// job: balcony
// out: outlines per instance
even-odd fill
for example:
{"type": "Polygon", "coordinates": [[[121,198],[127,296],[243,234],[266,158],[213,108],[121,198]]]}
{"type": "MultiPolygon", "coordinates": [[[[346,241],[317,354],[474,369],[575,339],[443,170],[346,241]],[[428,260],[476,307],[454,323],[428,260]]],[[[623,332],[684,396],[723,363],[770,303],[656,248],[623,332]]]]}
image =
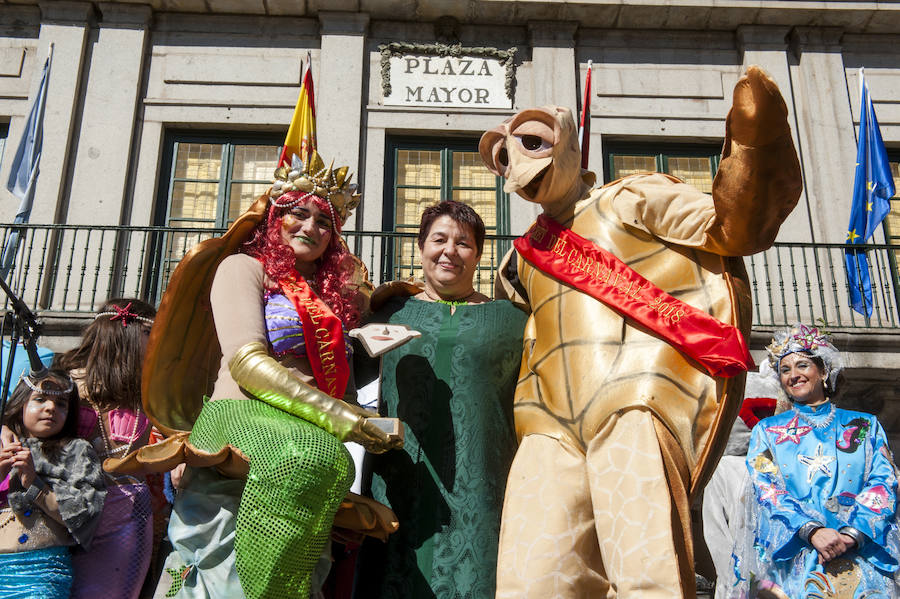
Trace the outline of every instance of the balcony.
{"type": "MultiPolygon", "coordinates": [[[[84,318],[96,311],[106,298],[115,295],[136,296],[157,304],[176,264],[194,244],[223,232],[216,229],[58,225],[17,225],[21,237],[15,266],[6,281],[35,311],[45,318],[84,318]]],[[[767,251],[745,259],[753,294],[753,327],[766,330],[799,321],[825,322],[831,331],[899,333],[898,300],[900,296],[897,267],[900,245],[853,246],[867,248],[875,312],[867,319],[848,308],[848,286],[843,265],[844,244],[778,243],[767,251]]],[[[367,264],[374,284],[416,274],[418,259],[415,234],[347,231],[345,237],[350,248],[367,264]]],[[[475,281],[478,288],[490,295],[496,266],[514,237],[489,235],[475,281]]],[[[0,223],[0,243],[5,244],[15,226],[0,223]]]]}

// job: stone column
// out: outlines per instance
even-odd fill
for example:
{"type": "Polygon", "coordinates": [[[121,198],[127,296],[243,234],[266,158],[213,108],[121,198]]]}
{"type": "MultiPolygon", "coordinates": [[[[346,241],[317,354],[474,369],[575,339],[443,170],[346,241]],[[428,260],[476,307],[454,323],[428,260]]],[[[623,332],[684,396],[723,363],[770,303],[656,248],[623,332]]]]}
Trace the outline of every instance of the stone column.
{"type": "Polygon", "coordinates": [[[532,80],[532,106],[555,105],[569,107],[576,115],[578,86],[577,82],[578,68],[575,59],[575,43],[574,36],[577,29],[577,22],[566,22],[533,21],[528,23],[529,38],[532,49],[531,76],[532,80]]]}
{"type": "Polygon", "coordinates": [[[76,147],[75,160],[66,217],[68,224],[127,224],[130,198],[126,192],[137,123],[147,35],[152,12],[149,6],[133,6],[101,2],[102,19],[92,53],[82,114],[80,134],[76,147]]]}
{"type": "Polygon", "coordinates": [[[791,43],[797,62],[792,71],[799,142],[802,149],[801,165],[806,176],[804,181],[810,214],[812,241],[819,243],[843,243],[846,237],[856,157],[856,140],[840,43],[842,30],[838,28],[814,28],[801,27],[793,29],[791,43]]]}
{"type": "MultiPolygon", "coordinates": [[[[742,56],[742,72],[752,65],[761,66],[777,84],[787,106],[789,123],[794,144],[802,163],[803,159],[803,148],[799,142],[798,125],[795,107],[796,101],[792,84],[788,53],[787,38],[790,32],[790,27],[774,26],[739,26],[736,32],[736,38],[738,49],[742,56]]],[[[812,237],[812,227],[810,219],[810,209],[805,182],[804,189],[797,206],[785,222],[779,233],[777,241],[790,242],[808,242],[812,237]]]]}
{"type": "MultiPolygon", "coordinates": [[[[524,101],[518,100],[517,105],[520,109],[534,106],[555,105],[568,107],[577,121],[579,66],[576,62],[574,36],[578,26],[576,22],[560,21],[530,21],[528,25],[529,39],[532,50],[531,71],[531,83],[532,97],[524,101]]],[[[524,233],[542,209],[539,205],[522,199],[513,193],[510,197],[510,231],[514,234],[524,233]]]]}
{"type": "MultiPolygon", "coordinates": [[[[368,14],[324,11],[319,13],[321,28],[321,42],[319,74],[316,84],[317,135],[319,151],[325,160],[334,159],[336,165],[349,165],[354,174],[353,181],[360,183],[363,174],[361,170],[360,149],[364,133],[362,128],[363,86],[366,59],[365,46],[369,18],[368,14]]],[[[346,224],[346,228],[354,228],[357,221],[355,213],[346,224]]],[[[367,202],[380,204],[380,198],[370,198],[367,202]]]]}
{"type": "MultiPolygon", "coordinates": [[[[34,223],[62,222],[65,218],[64,205],[68,195],[66,184],[74,143],[73,137],[76,130],[76,118],[88,32],[94,14],[89,2],[48,1],[39,3],[42,20],[38,44],[39,70],[47,54],[51,42],[54,46],[43,125],[44,140],[40,164],[40,174],[36,184],[34,205],[30,221],[34,223]]],[[[36,77],[28,102],[33,101],[39,80],[36,69],[36,77]]]]}

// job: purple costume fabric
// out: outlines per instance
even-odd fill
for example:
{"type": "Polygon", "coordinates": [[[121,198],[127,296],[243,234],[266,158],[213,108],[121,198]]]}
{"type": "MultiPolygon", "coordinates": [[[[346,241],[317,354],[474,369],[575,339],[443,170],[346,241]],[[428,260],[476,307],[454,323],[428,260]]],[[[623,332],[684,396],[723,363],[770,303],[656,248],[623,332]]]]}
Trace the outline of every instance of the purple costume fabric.
{"type": "MultiPolygon", "coordinates": [[[[107,495],[99,525],[89,551],[78,549],[73,551],[74,578],[71,599],[95,599],[99,597],[114,597],[122,599],[138,599],[152,557],[153,523],[150,491],[145,481],[129,477],[117,480],[107,473],[107,495]]],[[[150,422],[143,414],[136,416],[131,410],[117,409],[105,413],[110,441],[115,444],[130,443],[133,435],[135,440],[142,438],[150,422]]],[[[102,437],[90,437],[92,421],[97,423],[97,415],[91,408],[82,405],[80,434],[92,441],[101,458],[105,458],[102,437]]]]}
{"type": "Polygon", "coordinates": [[[72,558],[75,574],[71,599],[95,599],[99,597],[115,597],[123,599],[137,599],[147,573],[151,557],[153,532],[149,489],[145,483],[109,485],[99,526],[92,543],[90,551],[74,550],[72,558]]]}
{"type": "MultiPolygon", "coordinates": [[[[267,335],[276,356],[283,357],[288,354],[302,358],[306,358],[306,349],[301,322],[294,305],[287,297],[280,293],[267,292],[265,302],[265,319],[267,330],[267,335]]],[[[352,341],[345,331],[344,335],[346,351],[348,360],[352,359],[352,341]]]]}

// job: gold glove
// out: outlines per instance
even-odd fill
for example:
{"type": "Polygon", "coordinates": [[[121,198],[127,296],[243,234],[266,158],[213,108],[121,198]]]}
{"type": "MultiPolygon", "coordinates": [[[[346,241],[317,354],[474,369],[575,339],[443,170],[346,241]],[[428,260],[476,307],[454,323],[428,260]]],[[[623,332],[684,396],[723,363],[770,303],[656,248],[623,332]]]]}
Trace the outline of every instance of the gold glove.
{"type": "Polygon", "coordinates": [[[240,386],[265,403],[319,426],[342,441],[354,441],[364,446],[370,452],[381,453],[390,449],[402,447],[402,440],[393,439],[366,419],[379,415],[330,396],[300,380],[268,354],[266,346],[260,342],[251,342],[240,348],[229,362],[230,374],[240,386]]]}

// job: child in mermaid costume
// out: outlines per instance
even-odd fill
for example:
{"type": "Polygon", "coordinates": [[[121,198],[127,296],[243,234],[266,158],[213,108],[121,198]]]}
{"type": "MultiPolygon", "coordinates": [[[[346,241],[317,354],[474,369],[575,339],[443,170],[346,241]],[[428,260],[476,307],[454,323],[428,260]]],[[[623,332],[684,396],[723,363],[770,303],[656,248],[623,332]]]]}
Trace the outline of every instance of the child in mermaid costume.
{"type": "MultiPolygon", "coordinates": [[[[106,467],[117,471],[162,470],[183,461],[190,466],[214,466],[222,474],[245,479],[247,483],[214,475],[209,469],[189,468],[174,508],[169,534],[175,548],[157,596],[192,597],[304,597],[310,594],[310,575],[324,547],[336,513],[353,481],[354,465],[341,441],[355,441],[378,453],[400,445],[367,420],[375,415],[345,401],[354,396],[344,332],[358,322],[370,289],[362,267],[340,238],[340,227],[359,200],[345,169],[326,168],[315,152],[306,164],[277,170],[278,181],[221,237],[197,246],[180,264],[161,303],[145,363],[143,398],[147,414],[170,439],[120,460],[108,460],[106,467]]],[[[392,514],[376,505],[366,504],[362,520],[378,520],[376,527],[391,529],[392,514]]]]}
{"type": "MultiPolygon", "coordinates": [[[[144,351],[156,311],[152,306],[136,298],[113,298],[106,301],[83,333],[80,345],[57,358],[55,366],[68,372],[75,383],[80,398],[78,436],[89,442],[101,460],[111,456],[121,456],[148,443],[151,435],[149,420],[141,411],[140,378],[144,351]]],[[[93,599],[97,597],[138,598],[151,562],[154,544],[153,482],[145,477],[124,476],[118,477],[106,474],[107,493],[100,521],[89,551],[80,547],[72,556],[74,575],[71,599],[93,599]]]]}
{"type": "Polygon", "coordinates": [[[65,372],[57,369],[24,375],[12,394],[3,418],[11,436],[7,436],[0,451],[0,596],[9,599],[69,599],[72,582],[72,564],[69,547],[77,544],[89,547],[100,520],[106,492],[99,459],[87,441],[76,438],[78,427],[78,396],[73,382],[65,372]]]}

